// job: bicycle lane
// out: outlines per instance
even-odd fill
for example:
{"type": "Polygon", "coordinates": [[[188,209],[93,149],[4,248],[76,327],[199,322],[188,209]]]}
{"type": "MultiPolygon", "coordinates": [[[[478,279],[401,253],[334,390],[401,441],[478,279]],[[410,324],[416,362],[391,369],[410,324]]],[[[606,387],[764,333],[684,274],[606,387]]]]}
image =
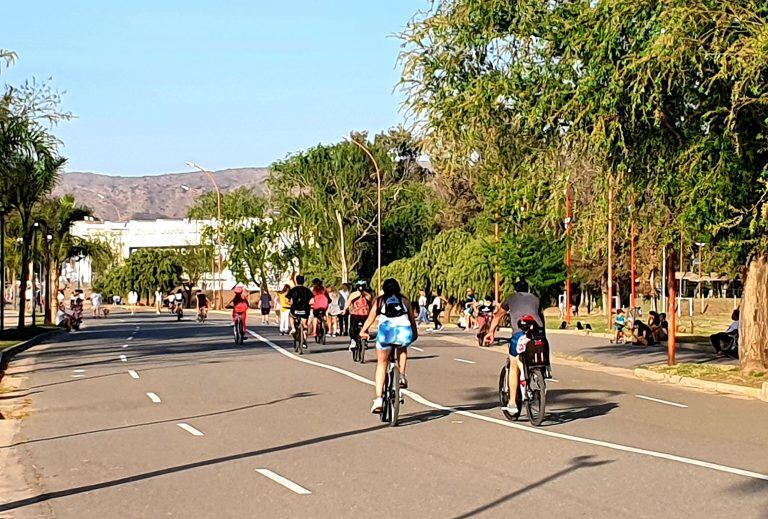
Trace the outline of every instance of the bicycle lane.
{"type": "MultiPolygon", "coordinates": [[[[608,424],[603,420],[585,425],[588,420],[575,420],[579,416],[570,415],[571,422],[533,432],[524,425],[510,424],[498,419],[501,415],[497,408],[496,385],[503,357],[477,348],[458,348],[439,343],[440,337],[420,339],[419,346],[425,352],[415,354],[409,369],[411,385],[418,393],[417,398],[443,416],[443,421],[481,422],[485,428],[478,435],[484,439],[490,434],[486,429],[503,429],[498,445],[501,449],[523,442],[527,445],[544,441],[543,452],[551,452],[553,447],[562,448],[562,442],[592,446],[591,454],[602,453],[607,449],[613,456],[617,452],[629,453],[633,463],[649,464],[657,474],[642,483],[643,488],[655,488],[663,494],[670,475],[693,471],[698,482],[690,488],[685,488],[681,500],[703,506],[712,500],[712,490],[703,491],[700,484],[703,477],[717,479],[719,470],[725,474],[747,474],[733,479],[733,487],[724,489],[718,499],[728,501],[732,494],[742,494],[741,484],[749,486],[767,477],[763,473],[749,474],[739,464],[719,466],[707,458],[685,458],[686,450],[655,450],[653,445],[637,445],[626,440],[636,437],[627,433],[627,429],[636,428],[633,419],[642,425],[642,416],[628,420],[615,419],[608,424]],[[566,429],[579,421],[582,430],[575,431],[566,429]],[[448,407],[459,408],[458,412],[445,416],[448,407]],[[475,364],[457,362],[458,358],[475,364]],[[574,432],[589,433],[578,436],[574,432]],[[549,436],[541,439],[541,433],[549,436]],[[511,431],[509,425],[518,429],[511,431]]],[[[352,363],[348,351],[313,347],[314,355],[305,356],[299,361],[325,369],[330,366],[337,374],[359,380],[372,378],[373,365],[360,366],[352,363]]],[[[599,393],[606,390],[595,388],[594,378],[603,378],[602,382],[616,386],[616,378],[568,368],[558,369],[561,379],[571,374],[584,380],[585,388],[551,386],[553,395],[580,392],[578,399],[591,400],[583,396],[585,392],[599,393]]],[[[626,393],[624,407],[630,407],[637,404],[631,389],[622,387],[610,390],[615,394],[626,393]]],[[[273,347],[279,346],[281,339],[273,341],[273,347]]],[[[752,460],[759,466],[762,456],[752,460]]],[[[569,444],[566,452],[577,446],[569,444]]],[[[650,413],[668,412],[654,409],[650,413]]],[[[618,384],[635,383],[632,381],[623,381],[618,384]]],[[[553,409],[558,410],[557,397],[553,409]]],[[[675,431],[665,431],[666,435],[672,435],[675,431]]],[[[707,394],[696,397],[711,398],[707,394]]],[[[408,413],[410,405],[403,408],[408,413]]],[[[728,476],[729,481],[736,476],[728,476]]]]}

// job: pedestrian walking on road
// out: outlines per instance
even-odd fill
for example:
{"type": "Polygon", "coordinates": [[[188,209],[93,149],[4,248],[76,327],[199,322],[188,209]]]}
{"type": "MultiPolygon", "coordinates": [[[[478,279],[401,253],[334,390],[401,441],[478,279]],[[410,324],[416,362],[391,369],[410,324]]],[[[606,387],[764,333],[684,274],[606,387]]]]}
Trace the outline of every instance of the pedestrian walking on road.
{"type": "Polygon", "coordinates": [[[341,297],[338,291],[333,286],[328,289],[329,294],[328,323],[329,330],[331,337],[337,337],[339,334],[339,323],[341,314],[342,306],[340,306],[341,302],[341,297]]]}
{"type": "Polygon", "coordinates": [[[432,302],[430,306],[434,325],[434,331],[438,331],[443,329],[443,325],[440,321],[440,316],[444,308],[446,300],[442,296],[442,292],[439,288],[437,291],[433,291],[433,298],[432,302]]]}
{"type": "Polygon", "coordinates": [[[425,290],[421,290],[418,300],[419,312],[417,320],[417,324],[421,324],[421,323],[429,325],[428,302],[425,290]]]}
{"type": "Polygon", "coordinates": [[[155,292],[155,297],[154,302],[156,310],[156,314],[160,314],[162,309],[163,303],[163,296],[160,287],[158,287],[155,292]]]}
{"type": "Polygon", "coordinates": [[[339,291],[340,299],[340,307],[342,308],[342,312],[339,317],[339,335],[344,336],[349,335],[349,311],[345,310],[346,304],[350,296],[350,288],[347,283],[343,283],[339,291]]]}
{"type": "Polygon", "coordinates": [[[261,325],[269,325],[269,316],[272,310],[273,302],[272,297],[269,292],[268,287],[262,285],[260,297],[259,305],[262,317],[261,325]]]}
{"type": "Polygon", "coordinates": [[[131,315],[135,315],[136,305],[137,307],[139,297],[138,293],[132,288],[128,295],[128,302],[129,308],[131,315]]]}
{"type": "Polygon", "coordinates": [[[282,291],[278,295],[278,299],[280,303],[280,311],[279,330],[282,335],[286,335],[290,333],[291,320],[290,319],[290,305],[288,301],[287,294],[290,289],[290,285],[285,284],[282,291]]]}

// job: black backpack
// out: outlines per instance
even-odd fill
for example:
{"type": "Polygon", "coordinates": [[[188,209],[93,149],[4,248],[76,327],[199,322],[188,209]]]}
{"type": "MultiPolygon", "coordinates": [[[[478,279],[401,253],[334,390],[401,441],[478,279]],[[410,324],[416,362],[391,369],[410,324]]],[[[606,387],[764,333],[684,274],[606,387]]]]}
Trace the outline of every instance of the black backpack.
{"type": "Polygon", "coordinates": [[[392,295],[380,304],[380,313],[384,315],[388,318],[394,318],[407,315],[408,311],[402,299],[398,296],[392,295]],[[383,306],[383,313],[381,310],[383,306]]]}

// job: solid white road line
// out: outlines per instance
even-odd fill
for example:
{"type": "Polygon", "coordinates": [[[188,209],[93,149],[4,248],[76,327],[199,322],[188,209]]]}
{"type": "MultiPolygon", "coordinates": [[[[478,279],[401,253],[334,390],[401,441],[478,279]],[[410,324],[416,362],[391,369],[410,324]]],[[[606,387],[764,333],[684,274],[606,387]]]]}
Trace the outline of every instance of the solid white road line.
{"type": "Polygon", "coordinates": [[[454,358],[455,361],[468,364],[476,364],[476,362],[474,361],[467,360],[458,358],[454,358]]]}
{"type": "Polygon", "coordinates": [[[161,403],[161,400],[155,393],[151,392],[147,392],[146,394],[150,399],[153,403],[161,403]]]}
{"type": "Polygon", "coordinates": [[[416,351],[423,353],[424,351],[424,350],[418,347],[412,346],[409,347],[409,348],[416,351]]]}
{"type": "Polygon", "coordinates": [[[177,426],[193,435],[194,436],[204,436],[204,433],[186,423],[178,423],[177,426]]]}
{"type": "Polygon", "coordinates": [[[121,354],[119,357],[122,362],[127,362],[127,358],[126,355],[121,354]]]}
{"type": "Polygon", "coordinates": [[[634,395],[638,398],[646,400],[664,404],[681,408],[688,408],[688,406],[686,405],[668,401],[654,398],[642,395],[634,395]]]}
{"type": "MultiPolygon", "coordinates": [[[[768,475],[756,472],[662,452],[655,451],[604,441],[525,426],[521,424],[467,411],[459,410],[438,404],[430,401],[420,395],[409,390],[401,390],[404,394],[419,403],[431,408],[522,431],[543,436],[625,452],[684,464],[761,480],[768,481],[768,475]]],[[[322,368],[341,374],[365,384],[373,386],[374,382],[364,377],[335,366],[324,364],[294,355],[273,342],[250,330],[248,332],[254,337],[272,348],[279,353],[296,361],[322,368]]]]}
{"type": "Polygon", "coordinates": [[[128,370],[128,374],[134,379],[138,379],[140,378],[138,373],[134,370],[128,370]]]}
{"type": "Polygon", "coordinates": [[[267,469],[256,469],[256,473],[257,472],[277,483],[294,492],[301,495],[310,495],[312,492],[301,486],[267,469]]]}

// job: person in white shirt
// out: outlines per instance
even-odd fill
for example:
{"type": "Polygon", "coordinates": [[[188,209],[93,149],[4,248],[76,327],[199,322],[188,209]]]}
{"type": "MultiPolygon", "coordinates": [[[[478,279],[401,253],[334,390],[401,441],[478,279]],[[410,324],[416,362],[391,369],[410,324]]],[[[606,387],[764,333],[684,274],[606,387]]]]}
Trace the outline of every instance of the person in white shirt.
{"type": "Polygon", "coordinates": [[[419,315],[418,313],[417,324],[423,323],[429,325],[428,305],[428,301],[425,290],[422,290],[418,299],[419,315]]]}
{"type": "Polygon", "coordinates": [[[727,355],[738,357],[738,338],[740,313],[739,309],[735,309],[731,316],[732,322],[726,331],[717,333],[710,336],[710,340],[718,358],[724,357],[727,355]]]}
{"type": "Polygon", "coordinates": [[[102,294],[98,292],[91,292],[91,301],[92,307],[93,317],[100,318],[101,316],[102,294]]]}
{"type": "Polygon", "coordinates": [[[132,289],[128,294],[128,302],[129,308],[131,315],[135,315],[136,305],[137,307],[139,297],[137,292],[132,289]]]}
{"type": "Polygon", "coordinates": [[[156,314],[160,314],[162,309],[163,303],[163,297],[161,289],[158,287],[155,292],[155,302],[154,300],[156,310],[156,314]]]}

